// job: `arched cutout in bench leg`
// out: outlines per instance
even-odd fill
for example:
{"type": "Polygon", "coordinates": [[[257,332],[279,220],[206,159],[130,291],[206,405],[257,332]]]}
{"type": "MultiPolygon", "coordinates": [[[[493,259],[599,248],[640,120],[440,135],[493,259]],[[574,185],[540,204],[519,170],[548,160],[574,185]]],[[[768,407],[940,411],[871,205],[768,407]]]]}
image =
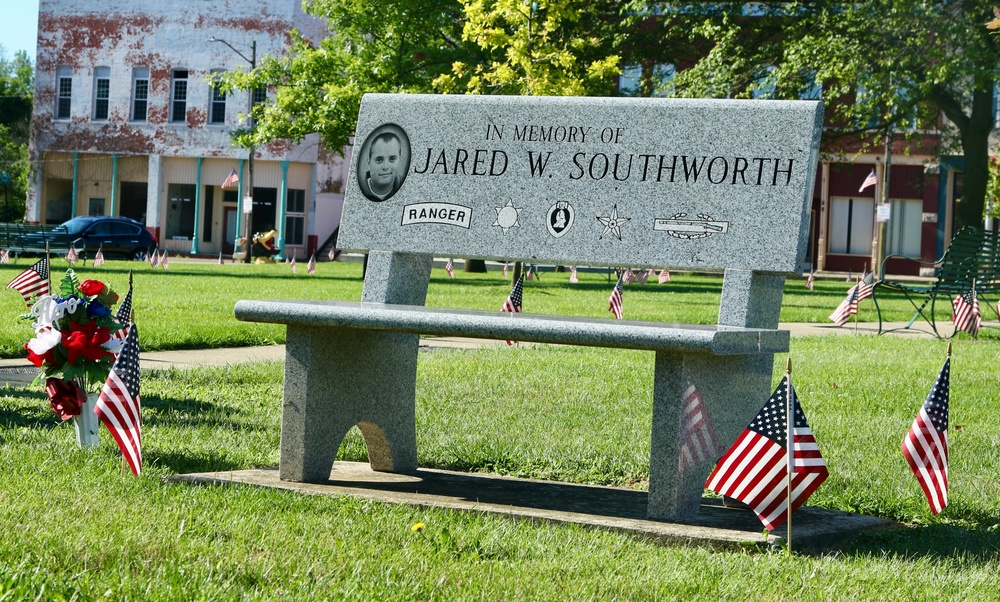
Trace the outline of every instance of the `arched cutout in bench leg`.
{"type": "Polygon", "coordinates": [[[340,328],[323,328],[289,325],[286,346],[285,376],[281,434],[279,475],[282,480],[312,482],[328,480],[340,442],[351,427],[358,425],[365,439],[372,468],[379,471],[410,472],[416,470],[415,401],[416,366],[419,337],[415,335],[340,328]]]}

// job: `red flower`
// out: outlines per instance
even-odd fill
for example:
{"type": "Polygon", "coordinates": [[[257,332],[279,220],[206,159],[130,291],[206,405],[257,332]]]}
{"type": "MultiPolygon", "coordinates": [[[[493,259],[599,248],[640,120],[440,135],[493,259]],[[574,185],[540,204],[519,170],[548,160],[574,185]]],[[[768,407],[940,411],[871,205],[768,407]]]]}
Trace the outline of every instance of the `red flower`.
{"type": "Polygon", "coordinates": [[[99,361],[106,356],[114,358],[112,354],[100,346],[110,339],[110,330],[106,327],[99,327],[93,321],[82,325],[76,322],[71,322],[69,330],[62,330],[63,344],[67,351],[68,362],[76,365],[78,357],[82,355],[86,359],[92,361],[99,361]]]}
{"type": "Polygon", "coordinates": [[[105,284],[96,280],[84,280],[78,287],[79,291],[84,295],[89,296],[93,296],[101,294],[106,288],[105,284]]]}
{"type": "Polygon", "coordinates": [[[55,364],[54,347],[50,349],[43,354],[39,355],[35,353],[28,347],[28,343],[25,343],[25,348],[28,353],[27,359],[37,367],[42,369],[44,364],[48,362],[50,366],[55,364]]]}
{"type": "Polygon", "coordinates": [[[74,381],[67,381],[57,378],[47,378],[46,383],[46,392],[49,397],[51,406],[54,412],[60,415],[61,419],[65,421],[74,416],[80,415],[82,406],[86,401],[86,395],[80,386],[74,381]]]}

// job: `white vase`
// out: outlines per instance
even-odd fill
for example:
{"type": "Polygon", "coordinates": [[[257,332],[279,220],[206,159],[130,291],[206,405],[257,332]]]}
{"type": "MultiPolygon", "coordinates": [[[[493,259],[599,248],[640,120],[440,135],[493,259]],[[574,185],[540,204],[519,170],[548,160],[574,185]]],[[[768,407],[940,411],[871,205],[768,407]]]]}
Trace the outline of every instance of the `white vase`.
{"type": "Polygon", "coordinates": [[[96,447],[99,444],[98,437],[100,422],[94,411],[95,406],[100,393],[92,393],[87,395],[87,401],[81,408],[81,414],[73,418],[78,446],[84,449],[96,447]]]}

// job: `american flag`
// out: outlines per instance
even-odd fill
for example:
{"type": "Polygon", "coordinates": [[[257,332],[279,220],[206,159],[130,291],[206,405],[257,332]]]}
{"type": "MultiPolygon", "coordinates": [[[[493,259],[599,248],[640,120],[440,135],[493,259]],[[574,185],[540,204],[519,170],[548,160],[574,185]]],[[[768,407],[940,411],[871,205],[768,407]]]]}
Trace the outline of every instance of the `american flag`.
{"type": "Polygon", "coordinates": [[[508,275],[508,264],[509,263],[505,262],[502,269],[502,275],[505,279],[508,275]]]}
{"type": "Polygon", "coordinates": [[[291,259],[289,263],[290,263],[291,271],[293,274],[297,273],[297,269],[296,258],[294,251],[291,259]]]}
{"type": "Polygon", "coordinates": [[[619,276],[619,278],[612,293],[609,298],[609,310],[615,315],[616,319],[622,320],[622,310],[623,300],[622,296],[623,292],[622,280],[622,276],[619,276]]]}
{"type": "Polygon", "coordinates": [[[159,257],[155,249],[154,250],[150,255],[149,259],[151,267],[157,267],[159,263],[159,257]]]}
{"type": "Polygon", "coordinates": [[[682,403],[681,440],[679,467],[681,472],[694,465],[708,461],[715,461],[718,457],[719,442],[701,395],[693,384],[689,384],[683,395],[682,403]]]}
{"type": "Polygon", "coordinates": [[[859,190],[859,193],[864,191],[867,187],[874,186],[877,182],[876,172],[874,167],[870,173],[863,182],[859,190]]]}
{"type": "Polygon", "coordinates": [[[334,261],[336,257],[336,251],[332,246],[328,253],[328,258],[330,261],[334,261]]]}
{"type": "Polygon", "coordinates": [[[807,289],[811,291],[814,290],[814,281],[813,274],[810,272],[807,278],[805,285],[807,289]]]}
{"type": "Polygon", "coordinates": [[[646,284],[649,277],[654,271],[650,269],[651,270],[640,271],[638,275],[636,276],[636,280],[638,283],[643,285],[646,284]]]}
{"type": "MultiPolygon", "coordinates": [[[[520,313],[522,305],[523,289],[524,276],[522,275],[515,283],[510,294],[501,307],[501,312],[507,312],[520,313]]],[[[518,341],[507,340],[507,345],[513,345],[518,341]]]]}
{"type": "Polygon", "coordinates": [[[314,274],[316,270],[316,263],[315,254],[312,254],[307,265],[307,274],[314,274]]]}
{"type": "Polygon", "coordinates": [[[953,307],[952,320],[955,326],[956,330],[962,330],[967,332],[975,338],[982,323],[978,299],[975,290],[974,285],[971,291],[956,296],[952,303],[953,307]]]}
{"type": "Polygon", "coordinates": [[[73,245],[70,245],[69,249],[66,254],[65,259],[70,263],[76,262],[79,258],[78,254],[73,245]]]}
{"type": "Polygon", "coordinates": [[[635,279],[634,273],[630,268],[626,268],[623,272],[621,278],[623,283],[626,284],[632,283],[635,279]]]}
{"type": "Polygon", "coordinates": [[[137,476],[141,473],[142,464],[140,427],[141,423],[138,330],[134,324],[129,329],[125,344],[114,364],[93,411],[105,425],[117,443],[133,473],[137,476]]]}
{"type": "Polygon", "coordinates": [[[102,245],[98,250],[94,257],[93,266],[95,267],[104,266],[105,260],[102,250],[102,245]]]}
{"type": "Polygon", "coordinates": [[[658,284],[662,284],[670,281],[670,275],[669,271],[665,269],[661,269],[658,278],[658,284]]]}
{"type": "Polygon", "coordinates": [[[454,279],[454,266],[452,260],[449,258],[445,266],[445,268],[449,276],[449,278],[454,279]]]}
{"type": "Polygon", "coordinates": [[[862,276],[859,281],[857,287],[858,287],[857,302],[872,297],[874,284],[874,273],[872,272],[867,273],[863,272],[862,276]]]}
{"type": "Polygon", "coordinates": [[[166,250],[164,250],[161,255],[159,261],[159,265],[164,269],[168,269],[168,254],[166,250]]]}
{"type": "Polygon", "coordinates": [[[579,280],[576,267],[574,266],[575,267],[571,267],[571,272],[569,280],[570,283],[577,283],[580,281],[579,280]]]}
{"type": "MultiPolygon", "coordinates": [[[[115,320],[124,326],[126,326],[132,323],[132,305],[133,289],[130,283],[130,287],[126,295],[120,304],[115,316],[115,320]]],[[[124,339],[124,332],[122,335],[122,339],[124,339]]]]}
{"type": "Polygon", "coordinates": [[[858,304],[857,306],[858,296],[858,284],[850,288],[845,298],[829,317],[829,319],[839,326],[842,326],[850,320],[850,316],[857,314],[858,304]]]}
{"type": "Polygon", "coordinates": [[[19,274],[5,287],[17,290],[22,296],[28,307],[30,307],[32,298],[36,296],[45,295],[49,293],[49,261],[47,257],[42,259],[19,274]]]}
{"type": "Polygon", "coordinates": [[[3,265],[9,264],[9,250],[3,250],[1,251],[0,252],[0,263],[5,264],[3,265]]]}
{"type": "Polygon", "coordinates": [[[230,174],[226,178],[223,182],[221,186],[222,189],[228,188],[238,183],[240,179],[238,174],[236,170],[232,169],[230,174]]]}
{"type": "Polygon", "coordinates": [[[950,356],[944,364],[920,411],[903,441],[901,447],[902,453],[925,493],[932,512],[935,516],[947,505],[948,483],[948,429],[950,361],[950,356]]]}
{"type": "Polygon", "coordinates": [[[771,397],[718,463],[706,482],[705,487],[720,494],[740,500],[752,508],[769,531],[786,521],[788,505],[788,430],[786,407],[787,397],[791,395],[793,410],[793,463],[791,503],[792,511],[796,510],[819,486],[829,474],[815,440],[786,374],[771,397]]]}
{"type": "Polygon", "coordinates": [[[534,275],[532,270],[531,267],[528,267],[527,270],[526,280],[530,281],[534,279],[534,275]]]}

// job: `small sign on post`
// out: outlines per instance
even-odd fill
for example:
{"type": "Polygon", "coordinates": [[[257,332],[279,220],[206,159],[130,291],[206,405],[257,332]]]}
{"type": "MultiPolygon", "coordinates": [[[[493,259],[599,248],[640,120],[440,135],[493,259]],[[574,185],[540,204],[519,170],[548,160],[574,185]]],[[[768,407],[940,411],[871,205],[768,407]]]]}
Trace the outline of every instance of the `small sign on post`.
{"type": "Polygon", "coordinates": [[[877,206],[876,217],[876,221],[880,223],[889,221],[891,212],[891,203],[879,203],[877,206]]]}
{"type": "Polygon", "coordinates": [[[244,196],[243,199],[242,210],[244,214],[252,212],[252,208],[253,202],[252,196],[244,196]]]}

